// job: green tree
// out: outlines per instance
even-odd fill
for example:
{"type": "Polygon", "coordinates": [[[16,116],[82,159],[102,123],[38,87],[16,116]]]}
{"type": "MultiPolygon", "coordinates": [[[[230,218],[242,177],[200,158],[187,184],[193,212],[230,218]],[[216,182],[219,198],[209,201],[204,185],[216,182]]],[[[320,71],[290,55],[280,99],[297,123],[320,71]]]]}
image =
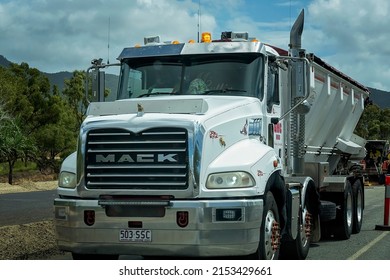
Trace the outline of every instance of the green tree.
{"type": "Polygon", "coordinates": [[[29,137],[24,134],[16,123],[11,119],[6,119],[0,127],[0,158],[8,163],[9,170],[8,175],[8,183],[12,185],[13,181],[13,172],[14,166],[17,160],[21,158],[33,157],[36,151],[36,147],[29,137]]]}
{"type": "Polygon", "coordinates": [[[70,79],[65,80],[65,86],[62,93],[69,106],[72,110],[73,114],[77,121],[76,125],[77,129],[80,127],[85,117],[85,113],[88,106],[88,102],[85,93],[85,83],[86,75],[85,71],[77,71],[76,69],[70,79]]]}
{"type": "Polygon", "coordinates": [[[55,98],[56,102],[51,105],[56,107],[60,114],[59,121],[53,124],[48,124],[43,127],[34,133],[34,137],[39,145],[39,151],[37,154],[36,161],[41,172],[46,173],[59,172],[59,163],[58,159],[66,157],[68,155],[76,149],[77,139],[77,131],[75,129],[77,121],[73,114],[72,110],[68,106],[67,102],[56,95],[55,98]]]}
{"type": "Polygon", "coordinates": [[[47,134],[54,135],[48,131],[50,127],[54,129],[55,125],[60,121],[63,104],[57,88],[53,88],[53,94],[50,93],[50,84],[48,78],[42,73],[34,68],[30,68],[25,62],[20,65],[11,64],[9,68],[0,68],[0,100],[2,100],[7,113],[13,121],[13,126],[9,122],[2,132],[1,139],[3,147],[2,154],[2,160],[9,162],[11,181],[13,165],[18,158],[31,158],[39,163],[43,156],[51,159],[51,153],[48,152],[47,141],[43,141],[41,135],[47,134]],[[30,148],[30,153],[25,149],[30,148]],[[11,144],[15,146],[11,150],[11,144]]]}
{"type": "Polygon", "coordinates": [[[381,135],[382,139],[389,139],[390,141],[390,109],[388,108],[382,110],[381,119],[381,135]]]}
{"type": "Polygon", "coordinates": [[[8,114],[7,113],[4,108],[4,106],[1,102],[0,104],[0,130],[5,124],[5,123],[9,118],[8,114]]]}
{"type": "MultiPolygon", "coordinates": [[[[90,101],[93,101],[92,92],[92,78],[88,75],[88,99],[86,93],[86,88],[87,76],[85,71],[81,71],[75,70],[70,79],[65,80],[65,86],[62,93],[65,99],[68,103],[74,114],[77,120],[76,127],[77,132],[85,118],[85,115],[90,101]]],[[[110,89],[106,88],[104,92],[105,99],[110,93],[110,89]]]]}
{"type": "Polygon", "coordinates": [[[369,139],[369,136],[372,131],[372,127],[369,123],[372,119],[374,117],[378,115],[379,115],[379,107],[373,105],[369,105],[367,106],[366,106],[360,119],[355,130],[355,133],[367,140],[369,139]]]}
{"type": "Polygon", "coordinates": [[[29,68],[28,64],[24,63],[20,64],[11,64],[9,68],[4,70],[7,72],[4,79],[6,90],[0,93],[9,111],[10,115],[22,120],[21,127],[25,134],[29,135],[40,128],[50,123],[56,123],[59,119],[59,113],[55,108],[51,106],[53,102],[53,97],[50,93],[50,84],[48,78],[38,70],[34,68],[29,68]]]}
{"type": "Polygon", "coordinates": [[[386,140],[390,139],[390,109],[381,109],[378,105],[373,104],[366,106],[366,107],[361,117],[355,130],[355,133],[367,140],[386,140]]]}

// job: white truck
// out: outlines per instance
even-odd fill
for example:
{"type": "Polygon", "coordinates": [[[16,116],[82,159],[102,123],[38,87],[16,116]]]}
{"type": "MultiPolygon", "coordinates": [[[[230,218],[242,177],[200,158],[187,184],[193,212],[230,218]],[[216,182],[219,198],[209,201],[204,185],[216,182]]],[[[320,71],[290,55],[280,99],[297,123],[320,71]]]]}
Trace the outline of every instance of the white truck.
{"type": "Polygon", "coordinates": [[[255,259],[306,259],[311,242],[319,242],[322,233],[344,239],[360,231],[363,219],[364,199],[363,178],[358,160],[356,164],[351,160],[365,158],[364,140],[352,133],[364,109],[364,101],[369,95],[368,89],[312,54],[308,54],[301,47],[304,14],[303,9],[292,29],[288,51],[265,44],[241,32],[223,32],[220,39],[214,41],[207,32],[201,42],[160,42],[158,37],[145,39],[145,45],[125,48],[118,58],[120,67],[117,101],[103,102],[104,85],[101,79],[107,66],[96,59],[90,69],[97,81],[92,91],[100,101],[90,103],[85,120],[80,129],[77,151],[63,161],[59,178],[58,197],[54,202],[55,225],[59,249],[72,252],[73,259],[116,259],[120,255],[196,257],[248,256],[255,259]]]}

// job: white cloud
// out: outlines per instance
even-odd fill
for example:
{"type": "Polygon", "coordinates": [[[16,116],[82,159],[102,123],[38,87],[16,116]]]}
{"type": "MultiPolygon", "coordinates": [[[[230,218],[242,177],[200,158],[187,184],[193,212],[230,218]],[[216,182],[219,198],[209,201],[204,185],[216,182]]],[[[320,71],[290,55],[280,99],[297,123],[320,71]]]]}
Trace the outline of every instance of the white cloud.
{"type": "MultiPolygon", "coordinates": [[[[124,47],[143,42],[144,36],[159,35],[165,40],[177,39],[183,41],[197,38],[198,8],[197,4],[188,0],[182,1],[156,0],[139,0],[135,1],[121,0],[110,1],[106,0],[97,1],[93,0],[73,1],[53,0],[49,1],[37,0],[14,0],[6,3],[0,2],[0,31],[2,43],[0,47],[0,53],[10,60],[17,63],[26,62],[31,66],[46,72],[54,72],[65,70],[86,69],[91,59],[97,57],[102,57],[105,61],[110,52],[110,63],[114,61],[124,47]],[[108,51],[108,42],[111,47],[108,51]]],[[[210,13],[204,12],[202,16],[202,25],[213,30],[216,25],[215,19],[210,13]]]]}
{"type": "Polygon", "coordinates": [[[312,49],[316,53],[331,64],[367,86],[374,87],[385,90],[390,90],[389,68],[386,62],[389,60],[390,52],[390,28],[390,13],[388,0],[368,0],[364,1],[354,0],[315,0],[309,6],[308,11],[310,27],[304,40],[312,49]]]}
{"type": "MultiPolygon", "coordinates": [[[[81,1],[61,0],[0,0],[0,32],[1,36],[0,53],[10,60],[17,63],[26,62],[31,66],[46,72],[69,71],[88,68],[91,59],[100,57],[107,61],[109,52],[110,63],[114,61],[124,47],[142,43],[145,36],[160,35],[163,40],[173,40],[186,41],[197,38],[198,22],[199,0],[85,0],[81,1]],[[110,18],[110,37],[108,34],[108,24],[110,18]],[[108,51],[108,36],[110,38],[108,51]]],[[[214,38],[218,37],[221,31],[231,30],[248,32],[262,41],[283,48],[288,49],[290,27],[301,9],[305,7],[305,23],[302,46],[365,85],[385,90],[390,90],[389,70],[387,64],[390,54],[390,3],[386,0],[323,0],[276,1],[266,6],[254,0],[219,0],[207,1],[201,0],[201,31],[211,31],[214,38]]]]}

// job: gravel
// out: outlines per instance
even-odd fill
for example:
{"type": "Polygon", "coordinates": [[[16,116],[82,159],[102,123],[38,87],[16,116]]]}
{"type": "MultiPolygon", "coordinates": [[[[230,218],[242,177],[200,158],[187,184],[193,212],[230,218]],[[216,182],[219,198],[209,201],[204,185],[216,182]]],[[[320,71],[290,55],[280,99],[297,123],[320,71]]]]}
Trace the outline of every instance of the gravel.
{"type": "MultiPolygon", "coordinates": [[[[49,259],[50,256],[63,254],[65,253],[59,250],[56,244],[55,232],[54,225],[52,220],[47,220],[33,223],[0,227],[0,234],[1,238],[0,247],[0,260],[28,260],[49,259]]],[[[4,183],[0,183],[0,194],[22,192],[49,190],[55,189],[57,186],[57,180],[45,181],[18,180],[15,184],[11,185],[4,183]]]]}
{"type": "Polygon", "coordinates": [[[11,226],[0,227],[0,235],[2,240],[0,244],[0,260],[16,260],[20,259],[27,260],[47,259],[51,256],[65,253],[61,251],[57,247],[56,243],[54,226],[52,221],[43,221],[34,223],[11,226]]]}

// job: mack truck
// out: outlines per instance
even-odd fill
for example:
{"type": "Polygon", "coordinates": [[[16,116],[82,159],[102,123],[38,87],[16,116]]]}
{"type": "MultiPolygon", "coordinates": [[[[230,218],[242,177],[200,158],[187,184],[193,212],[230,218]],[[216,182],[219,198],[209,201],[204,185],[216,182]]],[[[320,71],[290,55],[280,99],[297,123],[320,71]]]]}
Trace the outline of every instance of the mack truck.
{"type": "Polygon", "coordinates": [[[145,38],[144,44],[124,48],[115,64],[101,64],[101,59],[94,60],[86,72],[92,76],[92,84],[86,88],[91,101],[80,129],[76,151],[63,160],[59,176],[58,196],[54,201],[54,218],[58,247],[72,253],[73,259],[117,259],[122,255],[137,255],[145,257],[208,258],[242,257],[252,259],[306,259],[311,244],[325,237],[345,239],[361,230],[364,210],[364,181],[359,161],[365,157],[365,140],[353,133],[364,108],[364,101],[370,95],[366,87],[300,46],[305,16],[303,9],[291,29],[289,46],[287,50],[264,43],[244,32],[226,31],[216,40],[207,32],[202,33],[201,40],[182,43],[177,41],[163,42],[159,36],[145,38]],[[104,69],[114,65],[120,68],[116,101],[105,101],[104,69]]]}

